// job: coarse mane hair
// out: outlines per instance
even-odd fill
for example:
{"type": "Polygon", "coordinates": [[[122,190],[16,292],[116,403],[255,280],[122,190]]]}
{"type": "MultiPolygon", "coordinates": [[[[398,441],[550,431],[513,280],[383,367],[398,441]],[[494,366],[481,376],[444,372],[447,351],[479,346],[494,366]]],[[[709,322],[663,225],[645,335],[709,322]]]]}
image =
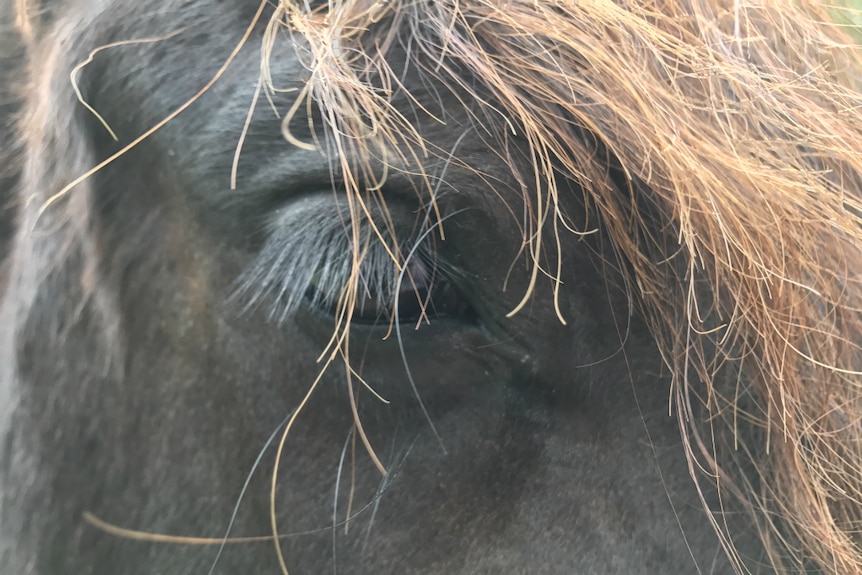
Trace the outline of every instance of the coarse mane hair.
{"type": "MultiPolygon", "coordinates": [[[[628,294],[649,326],[672,376],[671,407],[679,422],[694,482],[713,481],[722,493],[738,499],[756,522],[775,572],[802,572],[814,566],[830,574],[862,573],[862,163],[862,53],[854,38],[848,8],[801,2],[772,7],[727,0],[686,1],[386,0],[277,1],[262,49],[261,87],[275,91],[267,67],[287,45],[278,38],[292,34],[309,79],[283,122],[285,138],[299,146],[328,146],[339,163],[358,243],[362,218],[370,219],[385,177],[373,165],[419,167],[429,155],[442,155],[393,104],[396,95],[411,97],[399,79],[404,66],[419,70],[430,87],[455,94],[492,149],[506,160],[517,141],[528,150],[534,172],[524,175],[510,162],[524,189],[524,250],[532,262],[532,276],[522,307],[538,282],[549,281],[560,290],[560,255],[546,240],[577,232],[558,205],[558,182],[569,180],[580,186],[587,211],[612,242],[606,257],[622,271],[628,294]],[[315,122],[327,132],[326,142],[300,142],[290,131],[290,119],[303,106],[316,107],[315,122]],[[732,438],[730,453],[716,447],[718,436],[732,438]],[[407,57],[394,68],[395,50],[407,57]]],[[[359,286],[363,249],[353,249],[353,275],[338,305],[338,326],[328,349],[328,358],[348,358],[350,316],[359,286]]],[[[725,549],[740,572],[746,571],[718,511],[708,509],[725,549]]],[[[380,242],[392,241],[393,234],[379,232],[380,242]]],[[[391,257],[404,264],[394,244],[391,257]]],[[[432,184],[426,191],[433,211],[432,184]]],[[[426,113],[415,98],[415,113],[426,113]]]]}
{"type": "MultiPolygon", "coordinates": [[[[569,178],[583,188],[584,202],[609,235],[634,301],[647,320],[673,376],[671,395],[695,481],[712,480],[742,500],[756,522],[776,573],[803,570],[813,565],[831,574],[862,573],[862,225],[862,97],[858,84],[862,58],[839,6],[821,7],[800,3],[769,7],[724,0],[603,2],[335,0],[317,5],[281,0],[269,25],[261,74],[266,87],[268,61],[279,57],[276,38],[283,29],[304,39],[299,49],[310,78],[295,107],[316,104],[340,161],[356,222],[383,184],[371,168],[373,157],[387,165],[412,162],[436,152],[392,105],[393,93],[405,90],[386,56],[399,45],[429,83],[481,102],[481,110],[464,106],[502,158],[515,138],[527,143],[534,173],[519,174],[525,190],[524,248],[534,263],[531,283],[560,277],[554,254],[542,244],[542,227],[555,235],[573,233],[557,205],[558,181],[569,178]],[[722,455],[704,431],[733,434],[735,452],[722,455]],[[732,395],[719,392],[715,383],[730,363],[739,382],[732,395]],[[397,144],[416,156],[392,158],[397,144]],[[704,404],[707,423],[692,407],[694,401],[704,404]],[[736,433],[743,422],[762,433],[736,433]]],[[[333,347],[346,346],[352,303],[346,297],[333,347]]],[[[716,514],[713,523],[731,557],[735,556],[732,537],[716,514]]],[[[306,147],[289,133],[289,113],[283,129],[288,140],[306,147]]],[[[358,281],[358,254],[353,294],[358,281]]]]}

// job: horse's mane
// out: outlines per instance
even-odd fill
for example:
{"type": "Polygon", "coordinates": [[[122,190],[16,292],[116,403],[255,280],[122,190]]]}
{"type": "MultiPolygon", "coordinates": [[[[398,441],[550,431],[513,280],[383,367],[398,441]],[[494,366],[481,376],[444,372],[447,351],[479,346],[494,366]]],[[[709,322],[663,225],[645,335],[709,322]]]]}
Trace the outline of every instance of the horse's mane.
{"type": "MultiPolygon", "coordinates": [[[[337,152],[356,219],[380,185],[371,159],[417,164],[434,149],[393,105],[394,94],[405,90],[386,58],[396,47],[407,51],[411,64],[437,86],[482,102],[482,112],[465,105],[476,126],[504,151],[515,138],[529,149],[535,173],[523,176],[531,219],[525,223],[525,248],[535,263],[534,283],[547,274],[556,279],[555,252],[541,244],[541,228],[568,235],[557,197],[563,178],[580,185],[589,212],[596,214],[625,270],[625,279],[673,374],[672,393],[694,478],[715,475],[720,489],[733,491],[753,515],[777,573],[815,567],[832,574],[862,573],[862,221],[862,95],[859,83],[862,59],[846,9],[785,2],[773,8],[724,0],[597,2],[514,0],[407,1],[333,0],[323,7],[280,0],[265,40],[263,78],[267,82],[267,62],[279,57],[278,35],[286,29],[304,38],[299,49],[310,78],[295,107],[315,102],[337,152]],[[735,444],[728,455],[713,445],[726,433],[735,444]],[[730,373],[739,383],[720,387],[730,373]],[[550,271],[539,267],[551,255],[550,271]]],[[[713,521],[732,559],[733,543],[718,512],[713,521]]],[[[350,313],[344,313],[335,346],[346,339],[350,313]]]]}

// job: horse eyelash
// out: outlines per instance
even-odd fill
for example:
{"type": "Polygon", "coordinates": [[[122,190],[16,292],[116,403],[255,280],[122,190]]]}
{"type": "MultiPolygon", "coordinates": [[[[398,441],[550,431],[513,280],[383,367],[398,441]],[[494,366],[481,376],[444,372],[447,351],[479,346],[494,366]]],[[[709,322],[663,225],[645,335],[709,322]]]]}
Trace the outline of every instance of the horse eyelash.
{"type": "MultiPolygon", "coordinates": [[[[301,306],[308,305],[317,309],[334,309],[350,278],[354,245],[347,225],[346,207],[326,196],[303,198],[276,212],[271,218],[266,241],[253,262],[234,283],[229,293],[228,302],[240,304],[241,315],[265,306],[269,307],[268,318],[279,323],[287,322],[301,306]]],[[[366,250],[362,263],[358,297],[368,296],[381,310],[392,306],[399,275],[398,267],[366,219],[360,223],[361,248],[366,250]]],[[[429,268],[430,277],[440,276],[441,270],[425,239],[412,256],[429,268]]],[[[384,226],[377,226],[389,246],[394,245],[390,230],[384,226]]],[[[401,254],[409,253],[412,243],[399,250],[401,254]]]]}

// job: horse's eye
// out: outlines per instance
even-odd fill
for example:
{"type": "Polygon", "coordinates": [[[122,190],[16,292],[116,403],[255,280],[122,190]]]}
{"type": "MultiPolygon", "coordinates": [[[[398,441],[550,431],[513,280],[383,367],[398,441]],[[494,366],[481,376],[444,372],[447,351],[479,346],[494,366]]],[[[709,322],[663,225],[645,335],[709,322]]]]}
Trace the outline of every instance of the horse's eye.
{"type": "MultiPolygon", "coordinates": [[[[409,260],[402,274],[398,273],[388,256],[378,258],[372,257],[364,262],[351,312],[351,323],[368,325],[389,323],[394,320],[399,323],[420,325],[439,318],[450,317],[462,318],[471,317],[471,308],[454,285],[440,271],[427,254],[423,253],[409,260]]],[[[319,276],[311,285],[308,294],[311,303],[319,308],[325,308],[327,312],[338,315],[339,304],[323,292],[333,292],[319,276]]]]}
{"type": "MultiPolygon", "coordinates": [[[[355,270],[356,239],[344,224],[347,209],[328,195],[303,197],[273,214],[266,241],[252,263],[236,282],[231,299],[249,310],[263,304],[269,306],[269,317],[281,323],[288,321],[299,308],[311,309],[343,319],[346,311],[354,324],[380,325],[394,322],[418,325],[442,318],[473,322],[478,318],[457,287],[460,274],[436,249],[438,243],[429,229],[397,229],[400,241],[395,240],[396,233],[383,223],[378,224],[377,230],[363,219],[360,223],[358,248],[361,254],[359,269],[355,270]]],[[[409,221],[410,213],[398,212],[398,221],[409,221]]]]}
{"type": "Polygon", "coordinates": [[[394,289],[383,289],[384,293],[377,293],[366,284],[361,285],[353,307],[352,322],[369,324],[387,322],[393,319],[399,323],[419,325],[438,318],[449,317],[466,317],[470,315],[471,308],[453,285],[429,264],[420,259],[409,262],[398,286],[394,289]]]}

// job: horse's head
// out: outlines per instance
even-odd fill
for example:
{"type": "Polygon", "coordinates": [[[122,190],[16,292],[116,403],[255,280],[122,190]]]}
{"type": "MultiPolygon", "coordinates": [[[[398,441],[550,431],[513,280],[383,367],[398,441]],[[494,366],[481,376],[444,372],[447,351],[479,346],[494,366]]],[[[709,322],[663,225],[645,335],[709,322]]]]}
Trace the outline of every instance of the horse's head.
{"type": "Polygon", "coordinates": [[[860,56],[843,12],[814,6],[748,7],[732,2],[597,2],[348,0],[332,2],[98,1],[15,2],[15,40],[2,40],[2,158],[2,317],[0,321],[0,568],[5,574],[287,573],[859,573],[862,569],[862,404],[862,285],[860,56]]]}

